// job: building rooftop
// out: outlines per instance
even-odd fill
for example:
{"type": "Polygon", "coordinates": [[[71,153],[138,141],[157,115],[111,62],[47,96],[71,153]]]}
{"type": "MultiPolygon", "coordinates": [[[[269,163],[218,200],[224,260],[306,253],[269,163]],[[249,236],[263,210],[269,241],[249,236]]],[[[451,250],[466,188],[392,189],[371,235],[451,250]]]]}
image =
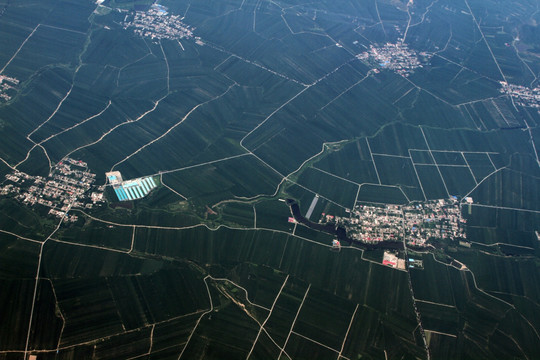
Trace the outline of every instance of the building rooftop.
{"type": "Polygon", "coordinates": [[[108,180],[111,185],[114,185],[122,183],[123,180],[120,172],[118,171],[114,171],[112,172],[108,172],[105,174],[108,180]]]}
{"type": "Polygon", "coordinates": [[[115,192],[119,201],[127,201],[139,199],[145,197],[153,189],[157,186],[157,185],[152,177],[146,177],[122,181],[122,177],[119,171],[106,173],[106,175],[115,192]]]}

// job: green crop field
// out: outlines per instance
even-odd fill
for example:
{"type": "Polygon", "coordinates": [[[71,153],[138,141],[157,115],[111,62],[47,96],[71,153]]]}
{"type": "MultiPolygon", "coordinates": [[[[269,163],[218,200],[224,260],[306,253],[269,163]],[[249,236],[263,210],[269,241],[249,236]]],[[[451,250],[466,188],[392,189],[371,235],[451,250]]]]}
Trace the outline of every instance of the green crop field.
{"type": "Polygon", "coordinates": [[[18,0],[0,0],[0,297],[0,360],[57,359],[344,359],[535,359],[540,357],[540,129],[540,20],[537,3],[523,0],[354,1],[222,0],[18,0]],[[115,185],[113,171],[119,171],[125,183],[115,185]],[[156,184],[146,189],[147,176],[156,184]]]}

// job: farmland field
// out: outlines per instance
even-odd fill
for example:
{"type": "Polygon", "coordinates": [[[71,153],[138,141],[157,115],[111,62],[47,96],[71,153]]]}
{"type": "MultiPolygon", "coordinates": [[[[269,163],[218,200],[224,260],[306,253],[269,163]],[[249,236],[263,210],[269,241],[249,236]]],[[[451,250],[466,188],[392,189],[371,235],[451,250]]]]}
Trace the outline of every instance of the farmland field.
{"type": "Polygon", "coordinates": [[[540,15],[535,1],[515,0],[357,1],[219,0],[0,0],[0,310],[0,360],[63,359],[280,359],[540,359],[540,15]]]}

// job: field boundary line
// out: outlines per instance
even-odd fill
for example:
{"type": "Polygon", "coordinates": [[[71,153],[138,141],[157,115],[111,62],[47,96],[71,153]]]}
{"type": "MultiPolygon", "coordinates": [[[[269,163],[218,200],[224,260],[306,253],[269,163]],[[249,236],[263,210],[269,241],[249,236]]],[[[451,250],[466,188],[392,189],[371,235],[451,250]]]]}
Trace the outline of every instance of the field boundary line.
{"type": "Polygon", "coordinates": [[[369,150],[371,159],[376,173],[379,184],[380,185],[382,184],[380,179],[376,164],[373,155],[373,151],[372,153],[371,148],[369,142],[369,140],[366,136],[365,140],[369,150]]]}
{"type": "Polygon", "coordinates": [[[305,293],[301,303],[298,309],[295,317],[291,325],[291,327],[289,333],[283,346],[283,348],[279,355],[277,359],[279,360],[280,359],[282,354],[285,349],[291,334],[292,333],[298,316],[302,308],[306,298],[309,292],[311,285],[310,283],[305,293]]]}
{"type": "MultiPolygon", "coordinates": [[[[289,276],[290,275],[287,275],[279,291],[274,300],[269,313],[268,315],[264,321],[260,326],[259,331],[246,358],[246,360],[250,357],[252,353],[259,338],[260,334],[263,330],[265,325],[271,316],[271,315],[279,297],[281,294],[288,280],[289,276]]],[[[284,346],[282,350],[283,352],[284,350],[284,346]]],[[[267,334],[270,338],[269,334],[267,334]]],[[[281,357],[281,352],[280,355],[281,357]]]]}
{"type": "Polygon", "coordinates": [[[341,348],[338,355],[338,360],[340,357],[344,357],[342,355],[350,329],[354,320],[355,316],[359,306],[358,302],[352,315],[345,335],[343,340],[341,348]]]}
{"type": "Polygon", "coordinates": [[[14,54],[8,61],[0,71],[0,73],[1,75],[4,71],[12,61],[18,54],[22,48],[25,44],[35,32],[41,25],[41,23],[39,24],[37,24],[35,28],[33,30],[22,43],[19,48],[18,48],[14,54]]]}

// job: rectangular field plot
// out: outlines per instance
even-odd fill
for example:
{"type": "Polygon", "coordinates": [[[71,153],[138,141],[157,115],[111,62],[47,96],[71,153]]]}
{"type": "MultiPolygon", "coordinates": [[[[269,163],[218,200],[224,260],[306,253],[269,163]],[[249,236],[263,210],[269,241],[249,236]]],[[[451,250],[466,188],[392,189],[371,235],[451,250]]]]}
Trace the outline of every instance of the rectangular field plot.
{"type": "Polygon", "coordinates": [[[142,289],[136,276],[128,276],[124,277],[118,277],[110,278],[108,282],[109,287],[115,299],[120,306],[118,308],[118,313],[122,321],[123,326],[128,330],[136,329],[150,323],[154,320],[146,302],[142,289]]]}
{"type": "Polygon", "coordinates": [[[375,358],[384,358],[384,345],[380,343],[380,338],[384,335],[384,330],[379,313],[369,307],[364,306],[360,306],[357,310],[349,331],[343,350],[343,355],[351,359],[358,358],[362,354],[368,354],[375,358]]]}
{"type": "MultiPolygon", "coordinates": [[[[332,240],[335,239],[335,236],[324,232],[314,230],[307,227],[299,224],[296,228],[295,232],[295,236],[306,238],[310,240],[318,242],[322,244],[328,245],[332,244],[332,240]]],[[[317,221],[316,217],[313,221],[317,221]]]]}
{"type": "Polygon", "coordinates": [[[91,220],[88,219],[82,227],[73,227],[63,228],[62,231],[55,238],[72,243],[78,243],[117,249],[125,249],[129,250],[131,246],[131,242],[133,234],[133,228],[126,226],[111,226],[107,224],[91,220]]]}
{"type": "Polygon", "coordinates": [[[92,358],[94,351],[94,345],[86,344],[82,345],[71,347],[64,349],[60,349],[57,354],[56,351],[48,353],[42,353],[39,355],[41,359],[46,360],[64,359],[87,359],[92,358]]]}
{"type": "Polygon", "coordinates": [[[446,189],[442,179],[436,166],[432,165],[415,165],[421,183],[427,198],[430,199],[438,199],[450,197],[446,189]]]}
{"type": "Polygon", "coordinates": [[[459,311],[454,307],[441,306],[434,304],[422,302],[417,302],[417,308],[421,315],[422,319],[422,324],[425,331],[434,331],[457,336],[458,331],[461,330],[459,311]]]}
{"type": "Polygon", "coordinates": [[[464,206],[464,213],[467,218],[468,224],[467,237],[474,241],[489,245],[490,244],[503,243],[534,248],[540,247],[540,244],[536,238],[534,231],[537,230],[535,226],[540,220],[540,214],[487,207],[475,206],[464,206]]]}
{"type": "Polygon", "coordinates": [[[452,294],[451,280],[448,273],[449,268],[435,261],[431,255],[426,255],[422,257],[424,269],[411,269],[410,274],[415,297],[419,302],[426,301],[449,306],[455,306],[452,294]]]}
{"type": "Polygon", "coordinates": [[[440,151],[432,151],[431,154],[433,155],[435,162],[439,165],[466,165],[465,159],[464,158],[460,152],[440,151]]]}
{"type": "Polygon", "coordinates": [[[115,301],[105,279],[74,279],[72,280],[59,280],[55,281],[56,294],[58,299],[59,306],[66,319],[61,345],[67,346],[76,344],[123,332],[122,322],[117,312],[115,301]]]}
{"type": "Polygon", "coordinates": [[[149,326],[133,332],[112,337],[104,341],[96,343],[94,357],[99,359],[108,360],[114,360],[122,358],[129,358],[144,355],[149,351],[150,345],[151,327],[149,326]]]}
{"type": "Polygon", "coordinates": [[[2,309],[2,321],[0,321],[0,335],[2,339],[0,343],[0,350],[24,350],[25,346],[34,290],[35,280],[14,280],[0,279],[0,286],[2,290],[0,293],[0,305],[2,309]],[[5,317],[6,313],[10,316],[5,317]]]}
{"type": "MultiPolygon", "coordinates": [[[[293,359],[309,359],[318,360],[337,359],[338,357],[339,351],[333,350],[321,345],[314,342],[304,337],[293,332],[290,337],[285,350],[289,356],[293,359]]],[[[283,356],[279,359],[286,359],[287,357],[283,356]]]]}
{"type": "Polygon", "coordinates": [[[429,150],[420,150],[412,149],[409,151],[412,160],[414,164],[419,165],[426,165],[435,164],[434,159],[429,150]]]}
{"type": "Polygon", "coordinates": [[[476,182],[471,173],[470,169],[466,166],[448,166],[440,165],[439,169],[444,179],[450,195],[458,195],[463,196],[473,189],[476,184],[476,182]]]}
{"type": "Polygon", "coordinates": [[[166,184],[185,196],[198,203],[212,205],[222,200],[238,197],[243,198],[248,198],[263,194],[269,195],[273,193],[281,179],[277,174],[250,155],[225,161],[207,165],[200,166],[185,170],[163,175],[163,180],[166,184]]]}
{"type": "Polygon", "coordinates": [[[254,226],[254,211],[255,213],[254,205],[248,203],[232,202],[223,204],[220,208],[221,212],[221,219],[226,223],[239,225],[243,226],[250,227],[254,226]]]}
{"type": "Polygon", "coordinates": [[[377,177],[366,141],[359,140],[344,146],[340,149],[325,156],[315,163],[314,167],[360,184],[363,183],[377,183],[377,177]]]}
{"type": "Polygon", "coordinates": [[[403,329],[410,328],[411,334],[416,325],[413,310],[412,300],[410,296],[410,291],[407,282],[407,274],[403,271],[397,271],[385,266],[380,266],[369,261],[369,280],[366,284],[366,294],[364,300],[364,304],[371,307],[376,310],[385,315],[391,316],[387,321],[394,325],[399,323],[399,327],[403,329]]]}
{"type": "Polygon", "coordinates": [[[475,189],[471,196],[480,203],[495,206],[500,206],[519,209],[525,209],[537,211],[540,210],[540,183],[536,177],[526,174],[505,169],[503,169],[486,180],[475,189]]]}
{"type": "MultiPolygon", "coordinates": [[[[526,248],[517,248],[513,247],[504,252],[512,254],[529,253],[540,247],[540,244],[533,231],[524,231],[501,228],[489,227],[474,227],[469,224],[469,228],[467,230],[467,238],[471,240],[479,243],[488,245],[497,243],[502,244],[507,244],[526,248]]],[[[531,216],[526,216],[529,221],[531,221],[531,216]]],[[[536,221],[540,221],[540,216],[537,217],[536,221]]],[[[521,217],[521,214],[516,216],[521,217]]],[[[476,210],[479,207],[475,207],[476,210]]]]}
{"type": "Polygon", "coordinates": [[[357,200],[359,202],[364,202],[392,204],[404,204],[408,202],[407,198],[404,195],[400,188],[393,186],[387,186],[377,185],[365,184],[360,187],[357,200]]]}
{"type": "Polygon", "coordinates": [[[205,264],[218,264],[225,268],[233,268],[240,262],[246,261],[260,264],[264,264],[278,269],[285,244],[293,241],[291,235],[265,230],[250,230],[240,231],[223,228],[213,231],[201,226],[180,231],[174,230],[139,229],[136,234],[135,249],[143,253],[164,256],[181,259],[187,259],[205,264]]]}
{"type": "Polygon", "coordinates": [[[312,287],[308,295],[305,300],[297,319],[293,330],[297,333],[334,349],[340,349],[345,337],[355,306],[351,302],[331,294],[312,287]]]}
{"type": "Polygon", "coordinates": [[[537,299],[540,295],[540,273],[538,270],[538,266],[533,259],[523,259],[517,260],[511,257],[501,257],[479,252],[463,251],[456,255],[456,258],[465,263],[475,275],[478,286],[484,290],[522,296],[532,299],[537,299]]]}
{"type": "Polygon", "coordinates": [[[406,193],[410,200],[423,200],[424,198],[421,190],[420,185],[410,158],[388,156],[374,155],[373,156],[377,169],[382,184],[400,186],[406,193]]]}
{"type": "Polygon", "coordinates": [[[125,274],[142,274],[151,273],[159,269],[164,265],[160,262],[153,259],[143,259],[132,257],[125,253],[115,250],[110,250],[88,247],[83,245],[62,243],[55,239],[50,239],[44,248],[43,253],[42,273],[44,277],[64,279],[71,278],[109,276],[125,274]]]}
{"type": "Polygon", "coordinates": [[[298,183],[313,191],[318,194],[343,206],[350,209],[354,206],[354,202],[358,189],[358,185],[350,182],[345,181],[334,176],[329,175],[323,172],[313,168],[308,168],[299,176],[298,183]]]}
{"type": "Polygon", "coordinates": [[[464,213],[468,220],[468,225],[474,227],[496,228],[513,230],[530,232],[534,232],[538,228],[534,225],[540,220],[540,214],[534,212],[522,211],[517,211],[509,209],[504,209],[489,207],[476,206],[473,204],[469,206],[464,206],[464,213]]]}
{"type": "Polygon", "coordinates": [[[32,318],[32,332],[29,342],[34,348],[55,349],[58,345],[64,324],[63,316],[59,311],[58,305],[56,299],[55,290],[53,286],[53,282],[43,278],[38,284],[34,306],[34,310],[32,318]]]}
{"type": "MultiPolygon", "coordinates": [[[[156,326],[154,330],[153,339],[152,354],[172,347],[184,345],[186,343],[197,321],[202,313],[197,313],[195,314],[191,314],[175,319],[158,324],[156,326]]],[[[176,353],[176,359],[181,351],[181,347],[176,353]]]]}
{"type": "Polygon", "coordinates": [[[17,239],[15,236],[0,233],[0,278],[16,278],[20,279],[25,278],[30,279],[35,278],[39,254],[40,244],[17,239]]]}
{"type": "Polygon", "coordinates": [[[155,322],[163,321],[173,317],[180,316],[210,308],[208,296],[203,280],[193,270],[186,268],[172,269],[162,270],[148,276],[141,276],[137,278],[137,283],[154,321],[155,322]]]}

